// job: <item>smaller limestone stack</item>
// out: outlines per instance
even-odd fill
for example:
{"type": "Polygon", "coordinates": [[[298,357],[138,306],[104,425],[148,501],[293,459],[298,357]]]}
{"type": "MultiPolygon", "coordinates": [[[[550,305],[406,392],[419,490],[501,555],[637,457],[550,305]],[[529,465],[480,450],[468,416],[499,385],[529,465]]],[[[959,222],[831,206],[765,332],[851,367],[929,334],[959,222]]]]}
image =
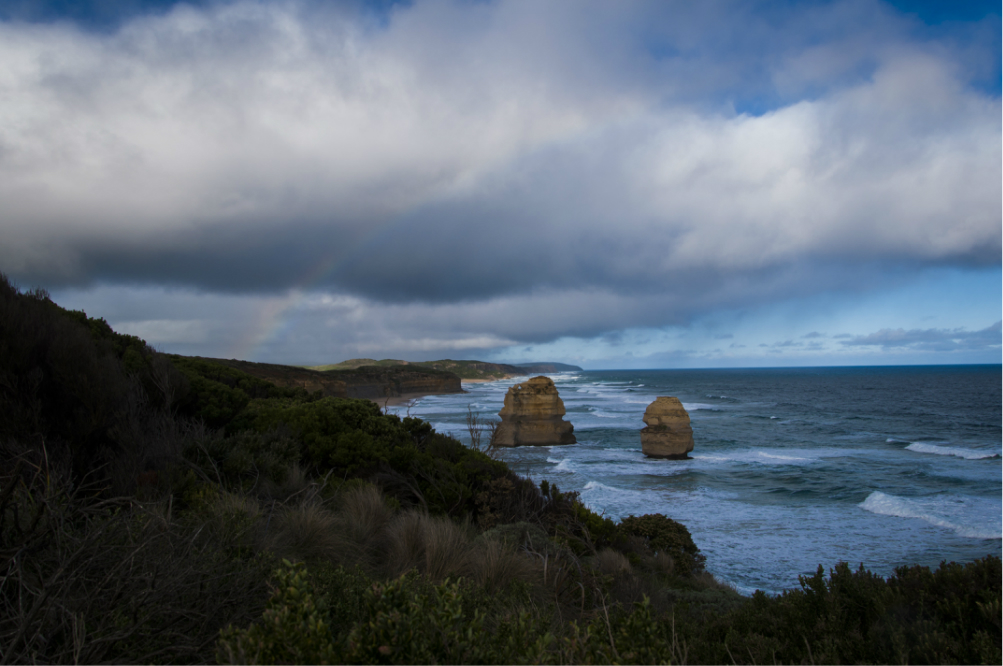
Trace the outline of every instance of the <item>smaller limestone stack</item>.
{"type": "Polygon", "coordinates": [[[499,414],[501,421],[492,442],[496,446],[512,447],[517,446],[544,446],[576,443],[572,424],[563,420],[565,413],[565,407],[552,380],[545,376],[537,376],[523,383],[512,386],[505,397],[503,407],[499,414]]]}
{"type": "Polygon", "coordinates": [[[694,448],[693,434],[688,414],[677,397],[659,397],[647,407],[643,419],[647,426],[640,431],[642,451],[648,457],[670,459],[688,459],[687,453],[694,448]]]}

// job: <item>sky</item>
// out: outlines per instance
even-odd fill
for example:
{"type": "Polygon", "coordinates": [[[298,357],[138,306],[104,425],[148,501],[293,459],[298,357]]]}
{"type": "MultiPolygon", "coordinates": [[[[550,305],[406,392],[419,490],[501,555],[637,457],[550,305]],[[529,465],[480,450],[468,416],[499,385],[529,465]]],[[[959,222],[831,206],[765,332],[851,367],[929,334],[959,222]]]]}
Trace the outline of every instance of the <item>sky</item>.
{"type": "Polygon", "coordinates": [[[167,352],[313,366],[352,358],[473,359],[502,362],[560,361],[591,369],[1001,363],[1003,164],[1000,2],[865,1],[445,0],[323,2],[308,0],[0,0],[0,270],[23,288],[42,287],[62,306],[84,311],[167,352]]]}

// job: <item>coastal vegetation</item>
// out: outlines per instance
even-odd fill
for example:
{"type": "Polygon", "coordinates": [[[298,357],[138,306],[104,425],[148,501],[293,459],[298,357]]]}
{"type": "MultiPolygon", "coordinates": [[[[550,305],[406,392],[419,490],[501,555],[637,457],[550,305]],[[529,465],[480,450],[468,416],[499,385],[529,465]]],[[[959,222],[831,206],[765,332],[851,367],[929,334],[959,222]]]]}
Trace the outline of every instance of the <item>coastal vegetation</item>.
{"type": "Polygon", "coordinates": [[[241,370],[239,365],[161,354],[136,337],[115,333],[104,320],[59,308],[43,290],[20,291],[3,277],[0,288],[0,662],[441,663],[893,663],[999,663],[1001,659],[1001,564],[998,556],[939,568],[901,567],[888,579],[840,562],[802,578],[783,594],[743,596],[706,573],[704,558],[685,526],[659,513],[611,520],[587,508],[574,493],[518,476],[485,446],[466,446],[419,419],[390,413],[372,401],[336,397],[298,385],[283,386],[241,370]]]}
{"type": "Polygon", "coordinates": [[[423,366],[403,364],[379,365],[365,365],[328,371],[292,366],[244,361],[235,359],[193,358],[170,356],[175,365],[190,365],[194,363],[208,363],[212,366],[222,366],[282,388],[302,388],[311,393],[318,392],[323,396],[346,398],[363,398],[381,401],[391,398],[405,398],[411,395],[420,395],[462,392],[460,377],[451,372],[423,366]]]}
{"type": "Polygon", "coordinates": [[[469,380],[496,380],[514,376],[522,372],[518,367],[475,361],[459,361],[447,360],[423,362],[410,362],[392,359],[377,360],[369,359],[352,359],[335,364],[318,366],[310,369],[333,372],[341,372],[363,368],[392,368],[404,366],[426,368],[454,373],[462,379],[469,380]]]}
{"type": "Polygon", "coordinates": [[[404,366],[452,373],[466,380],[497,380],[534,373],[542,373],[581,370],[578,366],[556,363],[531,363],[512,365],[470,360],[456,360],[448,359],[433,361],[413,362],[391,359],[378,360],[362,358],[363,359],[352,359],[338,363],[311,367],[311,370],[330,372],[343,372],[347,370],[382,368],[397,368],[404,366]]]}

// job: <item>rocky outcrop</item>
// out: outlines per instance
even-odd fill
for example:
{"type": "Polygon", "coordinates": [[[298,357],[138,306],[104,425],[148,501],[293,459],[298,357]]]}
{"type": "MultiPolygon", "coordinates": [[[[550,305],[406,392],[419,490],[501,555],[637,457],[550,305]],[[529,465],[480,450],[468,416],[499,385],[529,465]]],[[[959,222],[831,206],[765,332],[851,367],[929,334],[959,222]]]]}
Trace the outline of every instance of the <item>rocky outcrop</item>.
{"type": "Polygon", "coordinates": [[[642,451],[648,457],[671,459],[688,459],[687,453],[695,448],[689,415],[677,397],[658,397],[646,409],[643,420],[647,426],[640,431],[642,451]]]}
{"type": "Polygon", "coordinates": [[[512,386],[505,397],[503,407],[499,414],[502,420],[492,440],[493,445],[506,447],[530,445],[539,446],[576,443],[572,424],[562,419],[565,414],[565,407],[552,380],[544,376],[537,376],[523,383],[512,386]]]}

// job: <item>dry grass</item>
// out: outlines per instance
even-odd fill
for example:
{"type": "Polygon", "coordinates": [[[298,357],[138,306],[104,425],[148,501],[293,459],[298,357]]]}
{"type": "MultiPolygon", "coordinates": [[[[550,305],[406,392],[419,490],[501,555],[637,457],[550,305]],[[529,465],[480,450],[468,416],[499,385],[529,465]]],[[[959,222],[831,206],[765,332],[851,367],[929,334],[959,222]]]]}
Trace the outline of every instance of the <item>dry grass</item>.
{"type": "Polygon", "coordinates": [[[396,516],[388,526],[386,538],[386,552],[387,558],[382,567],[388,576],[395,577],[413,569],[420,569],[424,563],[425,553],[425,534],[423,521],[420,520],[422,514],[416,511],[409,511],[396,516]]]}
{"type": "Polygon", "coordinates": [[[356,563],[371,566],[379,559],[383,538],[383,532],[393,516],[393,510],[387,504],[378,488],[368,485],[350,489],[342,495],[338,515],[338,529],[344,542],[343,563],[356,563]]]}
{"type": "Polygon", "coordinates": [[[667,575],[672,575],[675,570],[675,563],[672,557],[666,553],[660,551],[653,556],[653,568],[659,573],[667,575]]]}
{"type": "Polygon", "coordinates": [[[266,561],[234,558],[235,535],[210,521],[199,525],[172,519],[171,505],[152,503],[146,507],[128,499],[98,501],[75,493],[70,484],[40,472],[26,483],[6,484],[0,490],[0,641],[0,663],[207,662],[220,630],[229,623],[244,624],[261,613],[265,597],[266,561]]]}
{"type": "Polygon", "coordinates": [[[316,488],[308,488],[293,497],[290,505],[273,509],[273,515],[265,518],[263,546],[278,556],[295,561],[321,560],[347,566],[361,565],[369,569],[377,568],[385,557],[386,528],[393,515],[393,510],[389,507],[378,489],[370,485],[352,488],[340,496],[339,506],[335,509],[322,499],[316,488]]]}
{"type": "Polygon", "coordinates": [[[271,519],[271,529],[265,537],[266,548],[279,556],[294,561],[329,560],[340,561],[346,549],[341,533],[339,517],[334,513],[320,504],[310,502],[282,509],[271,519]]]}
{"type": "Polygon", "coordinates": [[[311,481],[306,471],[297,463],[292,463],[281,482],[276,482],[264,475],[258,479],[254,487],[254,492],[261,498],[285,504],[298,500],[302,502],[305,498],[316,494],[322,485],[311,481]]]}
{"type": "Polygon", "coordinates": [[[596,554],[593,561],[595,567],[601,574],[617,576],[631,573],[632,568],[629,559],[618,551],[611,549],[603,549],[596,554]]]}
{"type": "Polygon", "coordinates": [[[481,540],[471,560],[471,577],[473,581],[484,588],[490,594],[501,590],[513,583],[537,583],[542,580],[541,569],[536,560],[504,543],[492,540],[481,540]]]}
{"type": "Polygon", "coordinates": [[[388,525],[384,536],[387,556],[382,568],[393,577],[414,568],[437,582],[447,578],[470,577],[472,561],[472,541],[467,530],[447,518],[430,516],[420,511],[408,511],[399,515],[388,525]]]}
{"type": "Polygon", "coordinates": [[[455,578],[468,575],[470,570],[471,542],[467,532],[459,525],[444,517],[431,517],[421,514],[421,520],[424,524],[425,544],[424,573],[436,581],[451,577],[455,578]]]}

